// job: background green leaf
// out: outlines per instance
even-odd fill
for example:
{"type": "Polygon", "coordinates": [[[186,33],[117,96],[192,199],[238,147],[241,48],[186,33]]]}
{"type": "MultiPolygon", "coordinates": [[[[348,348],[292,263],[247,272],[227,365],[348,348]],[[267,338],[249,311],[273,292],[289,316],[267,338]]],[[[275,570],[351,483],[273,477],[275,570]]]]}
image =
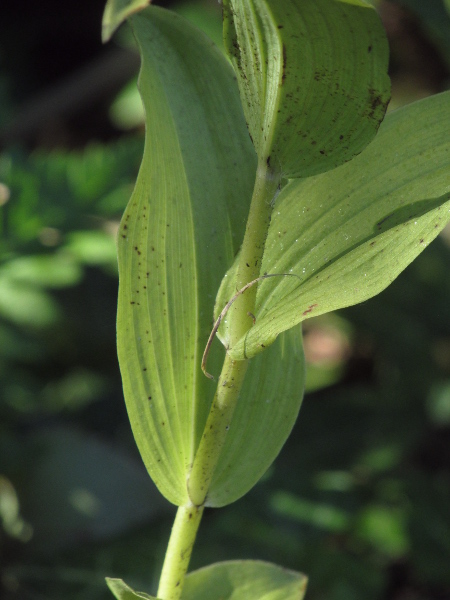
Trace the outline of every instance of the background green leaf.
{"type": "Polygon", "coordinates": [[[158,518],[164,513],[166,503],[152,484],[144,470],[121,449],[91,435],[84,435],[75,429],[67,427],[48,428],[36,435],[26,446],[30,473],[21,490],[22,507],[33,529],[30,544],[42,553],[48,555],[55,551],[60,552],[85,539],[100,540],[118,535],[131,526],[139,526],[151,516],[158,518]]]}
{"type": "Polygon", "coordinates": [[[390,95],[390,86],[387,74],[388,46],[384,30],[374,8],[363,1],[315,0],[224,0],[224,38],[226,48],[236,72],[246,119],[259,158],[290,178],[313,175],[336,167],[360,152],[373,138],[384,115],[390,95]]]}
{"type": "MultiPolygon", "coordinates": [[[[294,274],[296,277],[273,277],[263,280],[258,287],[256,323],[246,336],[228,353],[236,359],[254,355],[274,340],[279,333],[307,318],[364,301],[382,291],[438,234],[450,220],[450,143],[448,133],[442,125],[450,120],[450,93],[446,92],[410,105],[389,115],[374,142],[358,157],[334,171],[303,181],[292,181],[280,194],[271,223],[261,272],[294,274]]],[[[222,338],[227,345],[227,330],[222,329],[222,338]]],[[[231,271],[227,279],[234,277],[231,271]]]]}
{"type": "MultiPolygon", "coordinates": [[[[128,413],[139,449],[149,472],[163,494],[176,505],[187,501],[186,478],[204,426],[215,386],[200,370],[201,357],[212,326],[213,290],[217,289],[223,274],[230,265],[242,239],[256,168],[256,158],[247,133],[232,70],[224,57],[204,35],[175,14],[152,7],[131,19],[142,55],[140,87],[146,110],[146,147],[135,191],[123,216],[118,235],[119,266],[118,352],[128,413]]],[[[213,372],[219,370],[219,356],[212,354],[209,364],[213,372]]]]}
{"type": "Polygon", "coordinates": [[[231,561],[212,565],[189,574],[186,579],[182,596],[182,600],[302,600],[306,591],[307,579],[303,574],[288,570],[269,563],[258,561],[231,561]]]}
{"type": "Polygon", "coordinates": [[[230,503],[242,496],[257,482],[273,462],[290,433],[298,415],[303,396],[305,377],[305,367],[300,326],[282,335],[267,351],[254,359],[249,366],[227,439],[213,477],[206,501],[206,506],[222,506],[230,503]]]}

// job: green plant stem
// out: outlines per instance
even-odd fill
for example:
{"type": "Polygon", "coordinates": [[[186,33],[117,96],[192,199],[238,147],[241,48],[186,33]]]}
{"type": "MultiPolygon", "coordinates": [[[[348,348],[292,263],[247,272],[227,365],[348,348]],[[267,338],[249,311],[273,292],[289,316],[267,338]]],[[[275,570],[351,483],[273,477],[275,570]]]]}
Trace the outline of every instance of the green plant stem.
{"type": "Polygon", "coordinates": [[[165,558],[157,594],[158,599],[165,600],[179,600],[182,592],[184,580],[188,567],[197,532],[203,512],[203,507],[191,505],[179,507],[176,516],[172,530],[165,558]]]}
{"type": "MultiPolygon", "coordinates": [[[[178,600],[181,596],[184,579],[212,477],[225,443],[248,366],[248,361],[234,361],[226,354],[224,363],[210,411],[200,443],[194,459],[188,482],[188,491],[192,504],[188,507],[180,507],[177,513],[163,567],[158,593],[160,600],[178,600]]],[[[237,279],[238,290],[259,276],[264,248],[270,222],[273,200],[281,178],[264,163],[259,163],[243,244],[241,250],[237,279]]],[[[232,342],[240,339],[252,327],[256,296],[256,284],[239,297],[233,306],[234,310],[230,338],[232,342]]]]}
{"type": "MultiPolygon", "coordinates": [[[[191,501],[196,505],[201,506],[205,501],[212,477],[223,448],[242,386],[248,365],[247,361],[232,360],[227,353],[211,408],[188,481],[188,490],[191,501]]],[[[280,178],[265,163],[259,164],[243,243],[241,250],[236,286],[238,290],[259,276],[264,248],[269,226],[274,196],[278,187],[280,178]]],[[[252,327],[256,296],[256,284],[245,291],[234,303],[230,336],[231,344],[241,338],[252,327]]]]}
{"type": "Polygon", "coordinates": [[[248,365],[247,361],[233,361],[227,354],[224,363],[211,408],[188,481],[188,493],[193,504],[200,506],[204,503],[214,471],[224,445],[248,365]]]}
{"type": "MultiPolygon", "coordinates": [[[[263,160],[258,166],[253,194],[246,226],[246,230],[240,254],[236,283],[236,290],[240,290],[248,283],[261,275],[261,265],[273,207],[273,201],[281,179],[281,175],[273,170],[263,160]]],[[[253,315],[255,308],[257,284],[247,290],[237,299],[231,308],[229,317],[231,325],[230,330],[230,348],[249,330],[253,323],[253,315]]]]}

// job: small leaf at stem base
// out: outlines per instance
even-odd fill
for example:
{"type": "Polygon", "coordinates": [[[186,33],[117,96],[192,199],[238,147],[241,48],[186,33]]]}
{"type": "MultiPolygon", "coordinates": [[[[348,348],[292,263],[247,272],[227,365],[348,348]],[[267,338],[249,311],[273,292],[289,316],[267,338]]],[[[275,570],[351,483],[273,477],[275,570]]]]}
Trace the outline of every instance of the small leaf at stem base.
{"type": "Polygon", "coordinates": [[[123,580],[114,578],[106,578],[106,582],[108,587],[111,591],[117,600],[162,600],[150,595],[143,592],[137,592],[127,585],[123,580]]]}

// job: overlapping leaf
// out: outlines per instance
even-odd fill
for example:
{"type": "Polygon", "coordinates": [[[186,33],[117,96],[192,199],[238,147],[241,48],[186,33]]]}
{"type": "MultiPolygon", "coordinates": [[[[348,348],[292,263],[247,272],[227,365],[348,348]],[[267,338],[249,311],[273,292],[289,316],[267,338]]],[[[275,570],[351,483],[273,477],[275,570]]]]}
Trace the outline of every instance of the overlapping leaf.
{"type": "Polygon", "coordinates": [[[119,26],[129,17],[133,14],[143,10],[152,0],[107,0],[103,14],[102,25],[102,40],[104,43],[110,40],[110,39],[119,26]]]}
{"type": "MultiPolygon", "coordinates": [[[[119,267],[118,351],[127,408],[136,442],[148,470],[162,493],[176,505],[187,501],[186,478],[206,420],[215,385],[205,378],[200,369],[201,357],[212,325],[213,295],[223,274],[230,265],[241,241],[256,168],[256,158],[247,133],[232,69],[222,55],[204,35],[175,14],[153,6],[131,18],[142,56],[140,87],[146,111],[146,142],[143,160],[135,190],[121,222],[118,238],[119,267]]],[[[220,370],[219,355],[210,358],[210,368],[215,372],[220,370]]]]}
{"type": "Polygon", "coordinates": [[[289,178],[310,176],[336,167],[359,153],[373,138],[384,115],[389,97],[389,80],[387,76],[388,46],[384,30],[374,8],[362,0],[224,0],[224,38],[226,48],[236,72],[246,119],[259,158],[289,178]]]}
{"type": "Polygon", "coordinates": [[[278,454],[294,426],[302,402],[305,380],[305,368],[300,326],[282,335],[268,351],[258,356],[250,363],[226,442],[213,477],[206,501],[206,505],[216,507],[231,503],[247,493],[266,471],[278,454]]]}
{"type": "MultiPolygon", "coordinates": [[[[450,93],[446,92],[420,101],[390,114],[386,119],[373,143],[351,162],[333,171],[302,181],[292,181],[282,190],[275,207],[263,260],[262,272],[284,274],[261,281],[258,288],[255,326],[228,352],[234,359],[254,356],[272,342],[278,334],[309,317],[361,302],[379,293],[432,241],[450,220],[450,137],[447,125],[450,121],[450,93]]],[[[217,313],[235,292],[233,267],[222,283],[216,306],[217,313]]],[[[223,343],[229,345],[226,322],[220,332],[223,343]]]]}

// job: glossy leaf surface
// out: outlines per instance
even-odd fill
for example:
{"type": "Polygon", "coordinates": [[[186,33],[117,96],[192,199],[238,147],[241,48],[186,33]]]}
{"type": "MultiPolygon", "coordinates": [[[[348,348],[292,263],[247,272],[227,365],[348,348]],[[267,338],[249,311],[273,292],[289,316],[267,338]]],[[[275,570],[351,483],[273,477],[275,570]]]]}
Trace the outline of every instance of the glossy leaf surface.
{"type": "Polygon", "coordinates": [[[259,158],[289,178],[310,176],[329,170],[347,161],[360,152],[373,138],[384,115],[390,95],[390,86],[387,74],[388,46],[384,30],[374,8],[362,0],[261,0],[224,0],[224,39],[226,48],[236,72],[246,119],[259,158]]]}
{"type": "Polygon", "coordinates": [[[305,593],[308,579],[303,574],[291,571],[266,562],[254,561],[231,561],[215,564],[191,573],[187,576],[181,600],[303,600],[305,593]]]}
{"type": "MultiPolygon", "coordinates": [[[[187,502],[186,478],[205,423],[214,391],[214,384],[204,377],[200,367],[201,357],[212,326],[213,296],[225,271],[230,265],[241,241],[256,168],[256,158],[247,133],[232,69],[223,56],[203,34],[176,15],[162,9],[151,7],[131,18],[142,56],[140,88],[146,111],[146,141],[144,155],[135,190],[123,217],[118,234],[119,271],[118,351],[126,404],[135,439],[148,471],[163,494],[176,505],[187,502]]],[[[217,372],[223,359],[218,354],[210,358],[210,368],[217,372]]]]}
{"type": "Polygon", "coordinates": [[[103,43],[109,41],[113,34],[124,21],[133,14],[143,10],[152,0],[107,0],[103,14],[102,25],[102,39],[103,43]]]}
{"type": "Polygon", "coordinates": [[[305,380],[305,367],[302,343],[301,328],[297,327],[282,335],[268,351],[256,357],[250,363],[227,439],[212,480],[206,502],[207,506],[221,506],[231,503],[247,493],[266,471],[278,454],[294,426],[302,402],[305,380]]]}
{"type": "MultiPolygon", "coordinates": [[[[450,138],[447,125],[450,121],[450,93],[446,92],[420,101],[390,114],[383,124],[376,139],[363,153],[351,162],[331,172],[302,181],[292,181],[281,192],[274,210],[261,272],[295,275],[267,278],[259,283],[257,299],[256,322],[245,338],[240,340],[228,353],[235,359],[255,355],[272,342],[279,333],[310,317],[364,301],[386,288],[416,256],[434,239],[450,220],[450,138]]],[[[216,311],[221,309],[234,292],[232,269],[220,288],[216,311]]],[[[220,333],[224,345],[229,345],[225,323],[220,333]]]]}

